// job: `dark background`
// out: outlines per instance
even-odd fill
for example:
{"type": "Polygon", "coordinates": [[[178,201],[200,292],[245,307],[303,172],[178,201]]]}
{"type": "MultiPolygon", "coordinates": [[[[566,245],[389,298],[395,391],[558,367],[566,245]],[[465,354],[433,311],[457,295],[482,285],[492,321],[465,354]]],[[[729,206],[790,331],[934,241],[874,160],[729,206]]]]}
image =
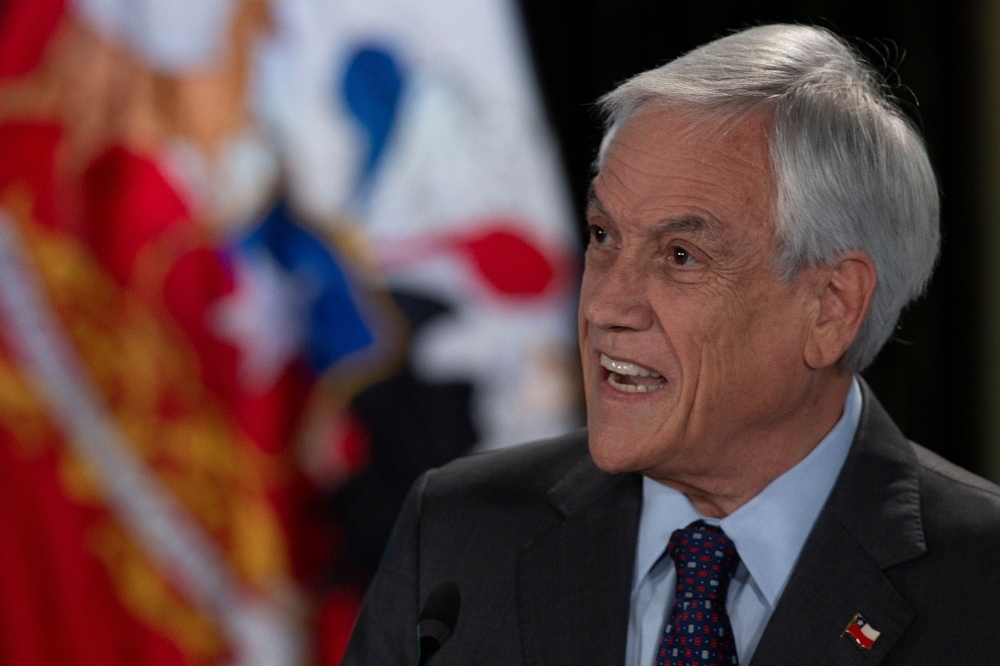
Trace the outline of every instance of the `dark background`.
{"type": "Polygon", "coordinates": [[[772,2],[746,0],[687,2],[683,3],[642,0],[520,0],[550,121],[557,133],[582,230],[582,212],[592,161],[601,137],[600,119],[592,103],[629,76],[663,63],[703,43],[737,29],[765,23],[788,22],[826,26],[851,41],[883,73],[904,108],[923,130],[942,191],[943,252],[927,295],[905,311],[895,336],[864,375],[905,434],[958,464],[985,475],[983,382],[979,376],[984,298],[977,287],[982,266],[979,177],[976,144],[981,111],[975,103],[979,90],[977,27],[981,9],[977,4],[926,0],[903,2],[824,1],[772,2]]]}

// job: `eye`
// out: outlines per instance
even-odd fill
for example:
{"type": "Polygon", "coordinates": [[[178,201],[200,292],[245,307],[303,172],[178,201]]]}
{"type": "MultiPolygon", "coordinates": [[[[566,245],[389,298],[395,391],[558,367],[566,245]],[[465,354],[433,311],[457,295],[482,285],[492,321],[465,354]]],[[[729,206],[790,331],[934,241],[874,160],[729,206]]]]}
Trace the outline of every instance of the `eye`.
{"type": "Polygon", "coordinates": [[[688,266],[698,262],[689,251],[680,246],[672,246],[669,251],[669,257],[674,264],[678,266],[688,266]]]}
{"type": "Polygon", "coordinates": [[[599,245],[603,245],[611,240],[611,236],[606,230],[599,226],[592,224],[588,227],[590,242],[599,245]]]}

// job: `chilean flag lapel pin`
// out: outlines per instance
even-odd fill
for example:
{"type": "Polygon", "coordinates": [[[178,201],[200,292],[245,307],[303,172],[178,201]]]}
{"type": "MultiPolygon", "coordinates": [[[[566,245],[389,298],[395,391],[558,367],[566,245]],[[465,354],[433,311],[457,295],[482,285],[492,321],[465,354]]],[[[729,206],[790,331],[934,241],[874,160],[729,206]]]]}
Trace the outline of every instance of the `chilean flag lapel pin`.
{"type": "Polygon", "coordinates": [[[856,613],[849,623],[841,633],[841,637],[848,633],[862,649],[871,649],[874,643],[882,633],[875,629],[864,619],[860,613],[856,613]]]}

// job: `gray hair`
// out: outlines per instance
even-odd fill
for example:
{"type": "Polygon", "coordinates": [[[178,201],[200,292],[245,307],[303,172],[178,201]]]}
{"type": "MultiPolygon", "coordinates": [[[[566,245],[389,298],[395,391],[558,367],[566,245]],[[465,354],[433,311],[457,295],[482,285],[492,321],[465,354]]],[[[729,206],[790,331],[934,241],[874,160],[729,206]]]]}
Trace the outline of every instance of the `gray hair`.
{"type": "Polygon", "coordinates": [[[913,126],[895,104],[878,74],[845,42],[826,29],[794,25],[771,25],[752,28],[708,43],[667,64],[631,78],[599,101],[608,121],[597,162],[598,168],[616,131],[641,107],[653,105],[705,113],[719,113],[735,122],[758,111],[769,115],[769,147],[777,194],[773,213],[777,239],[776,260],[786,279],[793,279],[803,268],[829,263],[850,250],[867,252],[876,266],[877,284],[871,308],[856,337],[840,361],[842,369],[858,372],[870,364],[892,333],[902,308],[923,292],[934,268],[940,241],[938,187],[923,141],[913,126]]]}

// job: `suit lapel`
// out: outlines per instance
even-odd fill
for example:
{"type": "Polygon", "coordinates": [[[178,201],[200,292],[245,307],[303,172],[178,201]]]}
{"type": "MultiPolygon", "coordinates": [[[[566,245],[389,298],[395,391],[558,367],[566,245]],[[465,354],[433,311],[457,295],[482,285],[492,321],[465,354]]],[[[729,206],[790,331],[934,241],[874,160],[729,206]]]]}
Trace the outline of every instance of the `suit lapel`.
{"type": "Polygon", "coordinates": [[[522,549],[518,557],[517,596],[525,666],[595,665],[620,666],[624,659],[641,494],[641,477],[637,475],[609,475],[597,470],[588,454],[548,492],[549,501],[565,516],[559,524],[540,535],[522,549]]]}
{"type": "Polygon", "coordinates": [[[754,655],[753,666],[879,664],[913,620],[914,610],[892,585],[882,570],[920,556],[926,552],[920,515],[918,468],[913,450],[866,385],[862,382],[864,406],[855,440],[836,485],[808,539],[754,655]],[[861,649],[849,635],[840,635],[858,612],[881,634],[870,650],[861,649]]]}
{"type": "Polygon", "coordinates": [[[829,664],[848,665],[879,664],[913,619],[913,610],[885,577],[878,565],[852,538],[839,522],[825,511],[819,519],[759,644],[752,660],[753,665],[823,666],[829,664]],[[849,635],[841,635],[856,613],[861,613],[873,628],[882,632],[869,651],[859,647],[849,635]]]}

